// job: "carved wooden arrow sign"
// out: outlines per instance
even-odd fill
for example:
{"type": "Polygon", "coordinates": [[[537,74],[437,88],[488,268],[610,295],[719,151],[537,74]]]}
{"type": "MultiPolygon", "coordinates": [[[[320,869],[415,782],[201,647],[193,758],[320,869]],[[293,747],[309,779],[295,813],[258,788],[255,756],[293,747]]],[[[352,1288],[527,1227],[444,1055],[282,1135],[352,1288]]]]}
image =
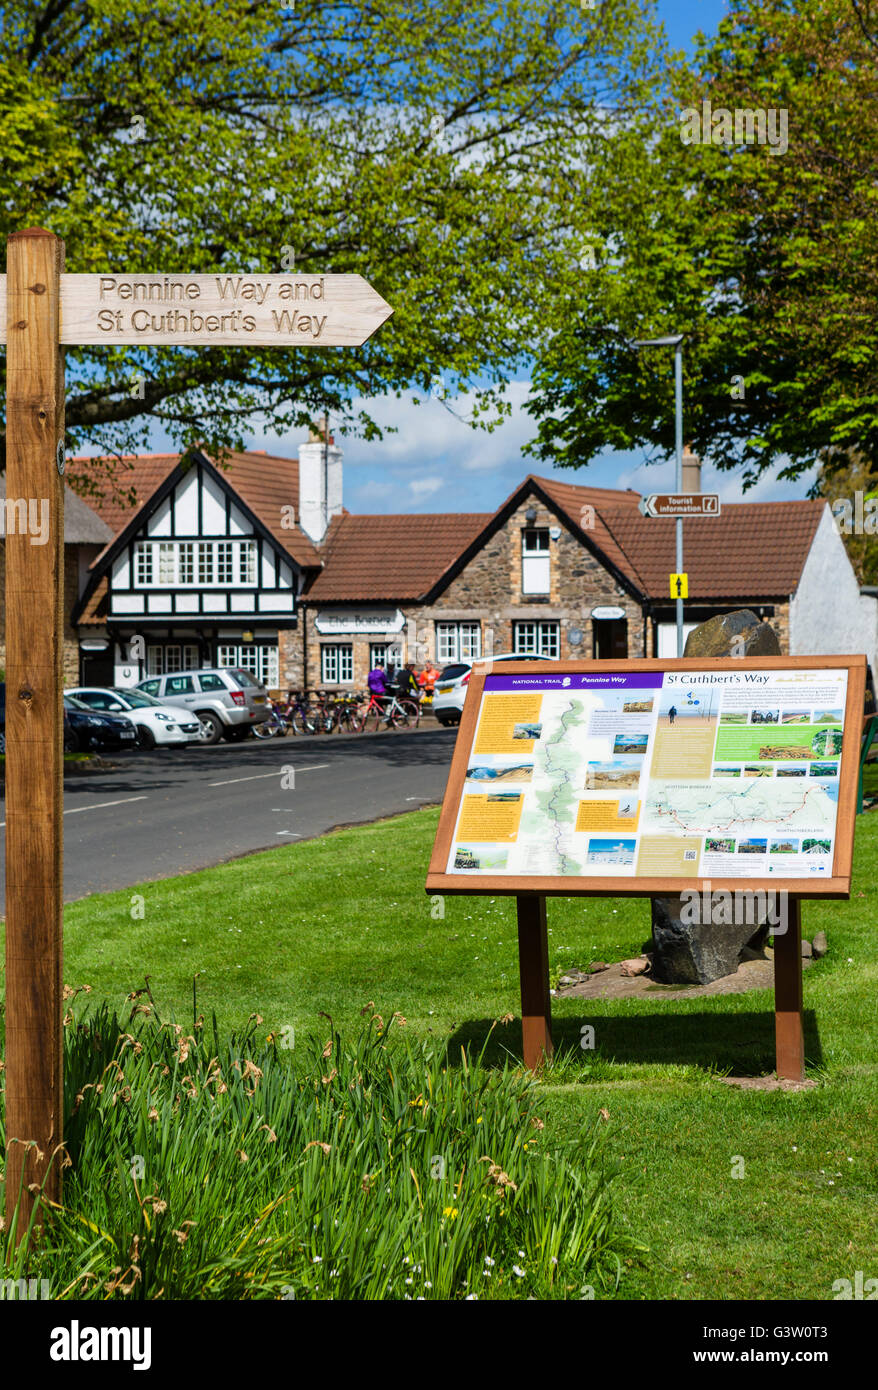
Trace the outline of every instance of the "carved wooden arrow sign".
{"type": "MultiPolygon", "coordinates": [[[[365,342],[393,313],[391,306],[358,274],[310,275],[292,272],[284,275],[216,274],[137,274],[133,275],[61,274],[60,279],[60,341],[61,345],[194,345],[232,347],[263,346],[358,346],[365,342]]],[[[6,276],[0,286],[0,341],[6,341],[6,276]]]]}
{"type": "Polygon", "coordinates": [[[682,493],[680,494],[654,494],[641,498],[638,508],[643,516],[656,517],[718,517],[721,511],[719,494],[702,493],[682,493]]]}

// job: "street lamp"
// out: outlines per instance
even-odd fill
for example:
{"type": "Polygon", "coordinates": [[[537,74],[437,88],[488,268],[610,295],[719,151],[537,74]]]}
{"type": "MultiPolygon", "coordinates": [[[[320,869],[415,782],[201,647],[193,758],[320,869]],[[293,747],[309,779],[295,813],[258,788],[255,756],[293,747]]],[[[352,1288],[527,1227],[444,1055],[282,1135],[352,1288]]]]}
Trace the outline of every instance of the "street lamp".
{"type": "MultiPolygon", "coordinates": [[[[635,349],[652,346],[657,347],[672,346],[675,350],[675,441],[676,463],[676,493],[681,493],[683,488],[682,465],[682,420],[683,398],[682,369],[682,344],[684,335],[679,334],[650,339],[632,340],[630,346],[635,349]]],[[[683,519],[680,515],[676,519],[676,573],[683,574],[683,519]]],[[[683,598],[678,596],[676,603],[677,657],[683,657],[683,598]]]]}

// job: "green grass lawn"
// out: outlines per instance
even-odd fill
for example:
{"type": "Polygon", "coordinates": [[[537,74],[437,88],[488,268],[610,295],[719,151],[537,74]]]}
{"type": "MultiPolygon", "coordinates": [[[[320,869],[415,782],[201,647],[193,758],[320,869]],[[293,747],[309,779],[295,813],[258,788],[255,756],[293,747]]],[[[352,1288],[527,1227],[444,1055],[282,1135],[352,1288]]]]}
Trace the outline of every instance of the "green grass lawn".
{"type": "MultiPolygon", "coordinates": [[[[565,1001],[554,1001],[556,1060],[538,1083],[547,1141],[578,1140],[604,1109],[610,1118],[601,1126],[607,1154],[618,1171],[614,1201],[626,1229],[649,1253],[627,1262],[619,1294],[629,1298],[832,1298],[835,1279],[878,1275],[878,1145],[876,1141],[878,952],[875,881],[878,815],[858,817],[854,886],[850,903],[804,904],[804,934],[826,930],[830,954],[805,972],[806,1055],[817,1089],[793,1094],[741,1092],[720,1082],[719,1075],[768,1073],[774,1066],[772,992],[691,1000],[565,1001]],[[595,1026],[595,1051],[578,1047],[583,1023],[595,1026]]],[[[258,1010],[262,1030],[287,1038],[326,1033],[325,1012],[342,1032],[354,1032],[369,1001],[385,1018],[400,1010],[410,1036],[450,1045],[449,1060],[458,1066],[461,1043],[480,1049],[494,1021],[511,1012],[515,1020],[492,1031],[485,1054],[492,1062],[521,1056],[514,901],[500,898],[429,898],[422,888],[438,812],[426,810],[243,859],[212,870],[79,901],[65,909],[65,981],[120,1009],[146,976],[164,1013],[191,1027],[195,978],[198,1014],[216,1012],[223,1030],[240,1027],[258,1010]]],[[[644,900],[549,900],[552,971],[638,954],[649,936],[649,903],[644,900]]]]}

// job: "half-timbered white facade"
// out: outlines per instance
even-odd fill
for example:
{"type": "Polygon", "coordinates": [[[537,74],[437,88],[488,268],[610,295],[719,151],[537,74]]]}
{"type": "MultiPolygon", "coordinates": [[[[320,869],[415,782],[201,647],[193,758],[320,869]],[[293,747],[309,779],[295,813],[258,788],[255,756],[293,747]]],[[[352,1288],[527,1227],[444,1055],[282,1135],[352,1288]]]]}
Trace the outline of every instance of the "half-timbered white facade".
{"type": "Polygon", "coordinates": [[[297,604],[305,573],[275,532],[284,525],[282,516],[263,517],[250,508],[229,478],[200,453],[177,464],[107,548],[95,567],[79,608],[85,614],[99,589],[103,589],[102,610],[108,646],[92,659],[82,677],[131,684],[145,676],[206,666],[244,666],[271,688],[280,683],[279,635],[297,625],[297,604]]]}

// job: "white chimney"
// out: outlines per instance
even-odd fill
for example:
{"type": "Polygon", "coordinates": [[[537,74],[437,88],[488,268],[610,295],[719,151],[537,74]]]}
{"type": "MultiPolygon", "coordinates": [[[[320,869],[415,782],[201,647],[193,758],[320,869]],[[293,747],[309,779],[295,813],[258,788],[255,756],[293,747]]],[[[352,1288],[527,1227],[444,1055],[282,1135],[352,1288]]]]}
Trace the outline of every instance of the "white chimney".
{"type": "Polygon", "coordinates": [[[688,445],[682,453],[682,493],[701,493],[701,461],[688,445]]]}
{"type": "Polygon", "coordinates": [[[333,436],[327,433],[328,426],[325,416],[318,430],[312,427],[308,442],[300,444],[298,449],[299,471],[299,523],[303,531],[316,543],[320,543],[325,535],[331,518],[342,512],[342,452],[334,443],[333,436]]]}

